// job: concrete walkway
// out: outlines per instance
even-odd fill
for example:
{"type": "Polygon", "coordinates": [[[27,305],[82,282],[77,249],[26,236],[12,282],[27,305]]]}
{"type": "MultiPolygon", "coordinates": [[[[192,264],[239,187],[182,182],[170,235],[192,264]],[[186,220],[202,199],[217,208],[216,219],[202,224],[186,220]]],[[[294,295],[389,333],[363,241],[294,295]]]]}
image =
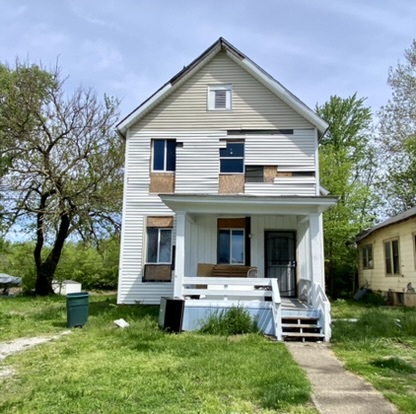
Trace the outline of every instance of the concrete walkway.
{"type": "Polygon", "coordinates": [[[359,377],[347,371],[336,357],[327,343],[307,343],[287,342],[286,344],[296,362],[305,370],[312,385],[313,401],[317,409],[323,414],[347,414],[351,413],[356,414],[389,414],[398,413],[398,410],[389,402],[371,385],[359,377]]]}

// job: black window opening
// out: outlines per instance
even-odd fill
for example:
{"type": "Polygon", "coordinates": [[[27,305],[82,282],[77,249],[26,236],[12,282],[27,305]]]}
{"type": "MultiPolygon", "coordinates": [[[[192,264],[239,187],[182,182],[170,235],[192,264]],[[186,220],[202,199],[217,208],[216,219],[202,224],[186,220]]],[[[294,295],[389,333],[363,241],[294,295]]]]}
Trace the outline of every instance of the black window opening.
{"type": "Polygon", "coordinates": [[[264,182],[264,167],[262,166],[246,166],[245,169],[245,181],[248,182],[264,182]]]}
{"type": "Polygon", "coordinates": [[[172,172],[176,170],[176,140],[168,140],[153,140],[153,171],[161,171],[172,172]]]}
{"type": "Polygon", "coordinates": [[[220,148],[220,173],[244,173],[244,142],[227,142],[226,148],[220,148]]]}

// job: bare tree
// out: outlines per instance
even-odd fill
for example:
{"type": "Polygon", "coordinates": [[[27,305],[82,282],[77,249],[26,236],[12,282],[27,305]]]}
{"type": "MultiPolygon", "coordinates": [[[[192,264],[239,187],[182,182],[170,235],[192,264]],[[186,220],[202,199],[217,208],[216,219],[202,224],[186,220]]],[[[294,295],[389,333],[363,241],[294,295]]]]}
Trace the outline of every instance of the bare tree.
{"type": "MultiPolygon", "coordinates": [[[[64,83],[58,70],[50,72],[51,81],[44,84],[39,105],[32,105],[31,87],[21,90],[19,95],[20,111],[31,121],[30,130],[23,134],[16,134],[19,125],[12,126],[14,113],[10,113],[7,147],[2,150],[2,155],[9,154],[8,170],[2,181],[9,191],[5,201],[5,216],[10,226],[17,225],[33,232],[36,240],[34,254],[37,273],[36,294],[45,295],[52,293],[51,283],[60,259],[65,241],[71,236],[97,240],[118,230],[120,225],[122,182],[123,143],[115,133],[114,126],[118,116],[118,101],[107,97],[100,101],[92,89],[78,88],[70,97],[64,93],[64,83]]],[[[10,105],[14,104],[15,96],[10,96],[10,105]]]]}

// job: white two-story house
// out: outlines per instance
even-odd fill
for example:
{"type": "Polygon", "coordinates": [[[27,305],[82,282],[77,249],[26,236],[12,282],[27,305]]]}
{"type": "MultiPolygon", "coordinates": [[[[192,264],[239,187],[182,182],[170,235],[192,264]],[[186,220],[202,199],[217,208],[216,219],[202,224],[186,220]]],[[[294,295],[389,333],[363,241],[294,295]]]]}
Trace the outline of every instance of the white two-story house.
{"type": "MultiPolygon", "coordinates": [[[[320,335],[329,341],[329,305],[324,292],[324,271],[322,213],[337,202],[319,185],[318,142],[329,125],[266,72],[224,39],[220,39],[170,80],[118,124],[117,129],[126,142],[122,235],[118,293],[118,304],[159,304],[162,297],[183,298],[185,302],[183,329],[194,329],[208,310],[217,309],[237,303],[247,306],[258,320],[265,320],[263,330],[282,339],[285,335],[283,317],[303,307],[316,317],[320,335]]],[[[296,331],[288,326],[302,322],[302,317],[286,323],[289,332],[296,331]]]]}

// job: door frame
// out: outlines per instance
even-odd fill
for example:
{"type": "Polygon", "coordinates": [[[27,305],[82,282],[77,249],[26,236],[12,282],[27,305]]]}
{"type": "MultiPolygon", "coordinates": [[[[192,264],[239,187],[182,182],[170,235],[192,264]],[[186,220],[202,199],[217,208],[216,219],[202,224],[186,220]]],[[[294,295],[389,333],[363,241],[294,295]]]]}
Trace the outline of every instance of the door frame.
{"type": "Polygon", "coordinates": [[[264,274],[267,279],[268,266],[267,261],[268,257],[267,250],[267,237],[268,233],[291,233],[293,236],[293,261],[294,265],[290,266],[293,270],[293,280],[294,284],[293,295],[285,296],[281,294],[282,297],[287,297],[296,298],[298,293],[298,289],[297,266],[297,230],[283,230],[281,229],[277,230],[273,230],[267,229],[269,230],[264,230],[264,274]]]}

